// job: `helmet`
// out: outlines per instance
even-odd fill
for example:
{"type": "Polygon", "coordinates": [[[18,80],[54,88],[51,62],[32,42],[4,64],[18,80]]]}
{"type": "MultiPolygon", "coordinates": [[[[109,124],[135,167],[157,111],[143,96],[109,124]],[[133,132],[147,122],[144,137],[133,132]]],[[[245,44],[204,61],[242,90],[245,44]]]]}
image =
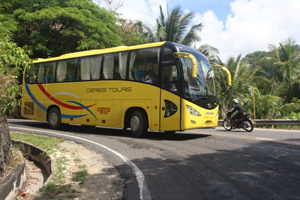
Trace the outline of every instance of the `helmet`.
{"type": "Polygon", "coordinates": [[[235,103],[239,103],[238,99],[233,99],[234,104],[235,103]]]}

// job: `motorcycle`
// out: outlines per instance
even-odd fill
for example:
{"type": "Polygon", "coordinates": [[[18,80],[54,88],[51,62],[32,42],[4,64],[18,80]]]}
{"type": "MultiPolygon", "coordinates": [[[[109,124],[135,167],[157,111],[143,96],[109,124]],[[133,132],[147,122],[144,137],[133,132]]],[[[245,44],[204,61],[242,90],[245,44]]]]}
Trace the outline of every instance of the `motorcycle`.
{"type": "MultiPolygon", "coordinates": [[[[242,115],[238,120],[235,120],[235,121],[237,128],[242,128],[248,132],[251,132],[253,130],[254,126],[253,124],[254,124],[250,114],[244,114],[246,115],[242,115]]],[[[228,131],[230,131],[234,126],[231,121],[230,118],[232,114],[233,109],[229,109],[226,115],[226,116],[223,121],[223,127],[228,131]]]]}

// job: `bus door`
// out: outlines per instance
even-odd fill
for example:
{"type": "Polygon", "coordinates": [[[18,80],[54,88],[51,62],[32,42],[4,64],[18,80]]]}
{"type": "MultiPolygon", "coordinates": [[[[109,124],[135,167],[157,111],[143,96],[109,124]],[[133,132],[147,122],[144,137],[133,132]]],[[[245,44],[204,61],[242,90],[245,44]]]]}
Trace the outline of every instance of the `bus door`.
{"type": "Polygon", "coordinates": [[[163,64],[162,66],[161,77],[161,87],[160,120],[160,130],[163,131],[170,131],[179,130],[181,129],[180,125],[181,107],[180,108],[181,102],[180,93],[179,76],[178,72],[179,72],[177,63],[173,63],[169,64],[163,64]]]}

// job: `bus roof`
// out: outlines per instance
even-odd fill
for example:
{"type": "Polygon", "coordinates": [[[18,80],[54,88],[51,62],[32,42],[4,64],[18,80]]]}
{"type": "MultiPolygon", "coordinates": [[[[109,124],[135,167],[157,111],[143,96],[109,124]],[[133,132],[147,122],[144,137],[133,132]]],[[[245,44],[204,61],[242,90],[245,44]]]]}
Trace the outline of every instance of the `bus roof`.
{"type": "Polygon", "coordinates": [[[78,52],[72,53],[64,54],[58,57],[55,57],[43,59],[38,59],[33,61],[33,63],[49,62],[50,61],[62,60],[67,59],[80,57],[89,56],[101,54],[118,52],[123,51],[133,50],[137,49],[141,49],[145,48],[161,46],[165,44],[167,42],[163,41],[165,42],[159,42],[146,44],[130,46],[122,46],[110,48],[101,49],[97,49],[85,51],[78,52]]]}

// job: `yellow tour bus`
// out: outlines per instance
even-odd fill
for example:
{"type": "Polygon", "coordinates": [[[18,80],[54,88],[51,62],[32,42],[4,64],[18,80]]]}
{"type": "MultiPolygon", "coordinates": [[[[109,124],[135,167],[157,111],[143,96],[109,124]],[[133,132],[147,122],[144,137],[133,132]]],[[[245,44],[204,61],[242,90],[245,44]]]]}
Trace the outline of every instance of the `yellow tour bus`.
{"type": "Polygon", "coordinates": [[[22,104],[21,115],[25,118],[41,121],[48,121],[50,127],[57,130],[62,123],[121,128],[125,130],[130,127],[133,136],[142,137],[146,135],[148,130],[170,133],[192,129],[205,128],[215,128],[218,124],[218,112],[219,106],[217,98],[213,70],[207,59],[199,52],[187,46],[171,42],[158,42],[154,43],[132,46],[125,46],[66,54],[59,57],[35,60],[30,69],[26,69],[23,77],[22,104]]]}

